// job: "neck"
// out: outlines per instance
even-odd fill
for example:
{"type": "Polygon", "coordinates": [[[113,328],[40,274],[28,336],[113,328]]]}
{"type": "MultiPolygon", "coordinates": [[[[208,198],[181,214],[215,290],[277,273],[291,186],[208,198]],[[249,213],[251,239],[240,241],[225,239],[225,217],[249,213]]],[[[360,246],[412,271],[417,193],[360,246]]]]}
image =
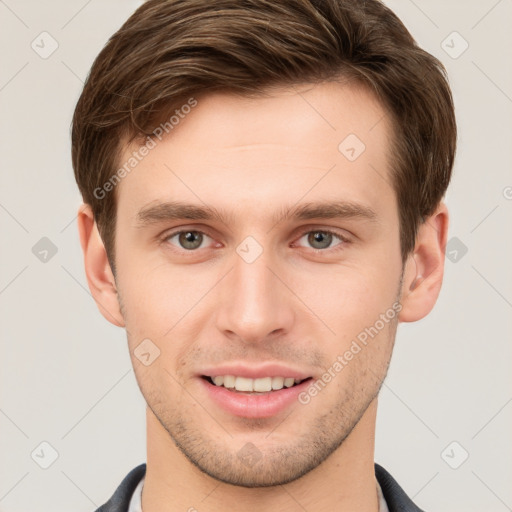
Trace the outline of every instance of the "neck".
{"type": "Polygon", "coordinates": [[[147,466],[142,499],[143,512],[200,511],[219,512],[227,510],[237,510],[243,512],[254,512],[262,510],[278,510],[284,512],[319,512],[328,511],[347,512],[355,510],[362,512],[378,512],[377,486],[374,468],[374,446],[377,398],[370,405],[356,426],[338,449],[319,466],[302,477],[287,484],[273,487],[253,488],[238,487],[218,481],[203,473],[187,459],[175,445],[169,435],[149,408],[147,408],[147,466]]]}

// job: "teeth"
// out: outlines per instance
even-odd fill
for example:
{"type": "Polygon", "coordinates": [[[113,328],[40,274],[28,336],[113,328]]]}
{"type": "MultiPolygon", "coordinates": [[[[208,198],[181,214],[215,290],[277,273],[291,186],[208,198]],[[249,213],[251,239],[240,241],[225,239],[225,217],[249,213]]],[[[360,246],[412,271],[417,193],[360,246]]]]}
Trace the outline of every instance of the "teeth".
{"type": "Polygon", "coordinates": [[[283,388],[284,382],[284,378],[282,377],[273,377],[272,380],[272,389],[275,390],[279,390],[283,388]]]}
{"type": "Polygon", "coordinates": [[[279,390],[284,387],[288,388],[302,381],[299,379],[278,377],[266,377],[254,379],[230,375],[212,377],[213,383],[217,386],[224,386],[225,388],[232,389],[243,392],[259,392],[257,393],[269,392],[272,390],[279,390]]]}
{"type": "Polygon", "coordinates": [[[217,377],[213,377],[212,379],[215,384],[215,385],[220,386],[224,384],[224,376],[215,376],[217,377]]]}
{"type": "Polygon", "coordinates": [[[241,377],[236,377],[235,384],[235,389],[238,391],[246,391],[251,392],[254,390],[253,387],[253,379],[241,377]]]}
{"type": "Polygon", "coordinates": [[[295,382],[294,379],[295,378],[287,378],[285,379],[284,380],[284,385],[285,387],[289,387],[293,386],[295,382]]]}
{"type": "Polygon", "coordinates": [[[272,387],[272,378],[270,377],[264,377],[266,378],[262,378],[254,379],[253,384],[253,390],[257,392],[267,392],[271,391],[272,387]]]}
{"type": "Polygon", "coordinates": [[[234,388],[235,386],[235,377],[230,375],[224,376],[224,381],[223,383],[224,387],[229,388],[234,388]]]}

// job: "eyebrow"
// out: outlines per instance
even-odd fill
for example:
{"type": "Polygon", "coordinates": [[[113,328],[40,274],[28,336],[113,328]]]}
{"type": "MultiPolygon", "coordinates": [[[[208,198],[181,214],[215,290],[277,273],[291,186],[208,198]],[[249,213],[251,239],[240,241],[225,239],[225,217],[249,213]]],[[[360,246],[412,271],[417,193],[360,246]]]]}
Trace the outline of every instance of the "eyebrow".
{"type": "MultiPolygon", "coordinates": [[[[275,224],[285,219],[300,220],[327,219],[359,219],[374,222],[378,221],[377,213],[371,207],[350,201],[324,201],[320,202],[311,202],[283,207],[280,212],[276,212],[271,220],[275,224]]],[[[234,213],[229,213],[224,210],[219,210],[211,206],[188,203],[177,201],[151,203],[140,209],[137,215],[137,227],[141,228],[164,221],[183,220],[215,220],[227,225],[238,216],[234,213]]]]}

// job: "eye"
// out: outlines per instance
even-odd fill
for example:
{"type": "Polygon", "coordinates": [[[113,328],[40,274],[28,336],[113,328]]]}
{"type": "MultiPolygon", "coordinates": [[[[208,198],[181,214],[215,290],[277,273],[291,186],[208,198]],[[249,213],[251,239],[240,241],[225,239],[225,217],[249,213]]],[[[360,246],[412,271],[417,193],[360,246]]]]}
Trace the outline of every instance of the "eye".
{"type": "Polygon", "coordinates": [[[204,242],[211,237],[200,231],[194,230],[184,230],[172,233],[165,237],[164,241],[169,242],[173,245],[176,245],[178,248],[187,250],[188,251],[193,251],[202,248],[204,242]],[[176,238],[176,243],[172,240],[176,238]]]}
{"type": "MultiPolygon", "coordinates": [[[[207,247],[209,242],[213,240],[210,236],[199,230],[180,230],[165,236],[164,242],[169,243],[179,249],[191,252],[207,247]]],[[[299,242],[306,238],[306,243],[310,245],[314,250],[321,251],[328,249],[340,249],[350,241],[338,233],[328,230],[323,229],[321,230],[312,230],[303,232],[299,240],[299,242]]]]}
{"type": "Polygon", "coordinates": [[[315,230],[311,231],[304,232],[299,241],[305,238],[308,244],[310,244],[313,249],[317,250],[321,250],[333,248],[339,248],[346,242],[348,242],[348,240],[339,234],[332,231],[326,230],[315,230]],[[332,246],[333,241],[335,241],[338,240],[338,243],[332,246]]]}

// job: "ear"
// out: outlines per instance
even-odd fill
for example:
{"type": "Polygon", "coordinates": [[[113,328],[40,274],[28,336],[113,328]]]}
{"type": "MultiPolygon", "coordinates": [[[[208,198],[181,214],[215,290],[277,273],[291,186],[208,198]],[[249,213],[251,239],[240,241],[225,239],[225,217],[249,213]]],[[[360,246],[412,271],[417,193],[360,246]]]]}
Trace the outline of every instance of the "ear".
{"type": "Polygon", "coordinates": [[[85,271],[90,291],[101,313],[108,321],[117,326],[124,327],[125,325],[121,310],[114,276],[109,264],[106,251],[98,230],[91,207],[87,204],[82,204],[79,209],[78,214],[78,228],[84,259],[85,271]]]}
{"type": "Polygon", "coordinates": [[[447,237],[449,216],[446,205],[441,202],[434,213],[421,224],[418,231],[414,250],[409,256],[406,262],[402,287],[401,301],[402,307],[398,317],[400,322],[413,322],[425,317],[433,308],[437,300],[441,288],[444,272],[445,250],[447,237]]]}

